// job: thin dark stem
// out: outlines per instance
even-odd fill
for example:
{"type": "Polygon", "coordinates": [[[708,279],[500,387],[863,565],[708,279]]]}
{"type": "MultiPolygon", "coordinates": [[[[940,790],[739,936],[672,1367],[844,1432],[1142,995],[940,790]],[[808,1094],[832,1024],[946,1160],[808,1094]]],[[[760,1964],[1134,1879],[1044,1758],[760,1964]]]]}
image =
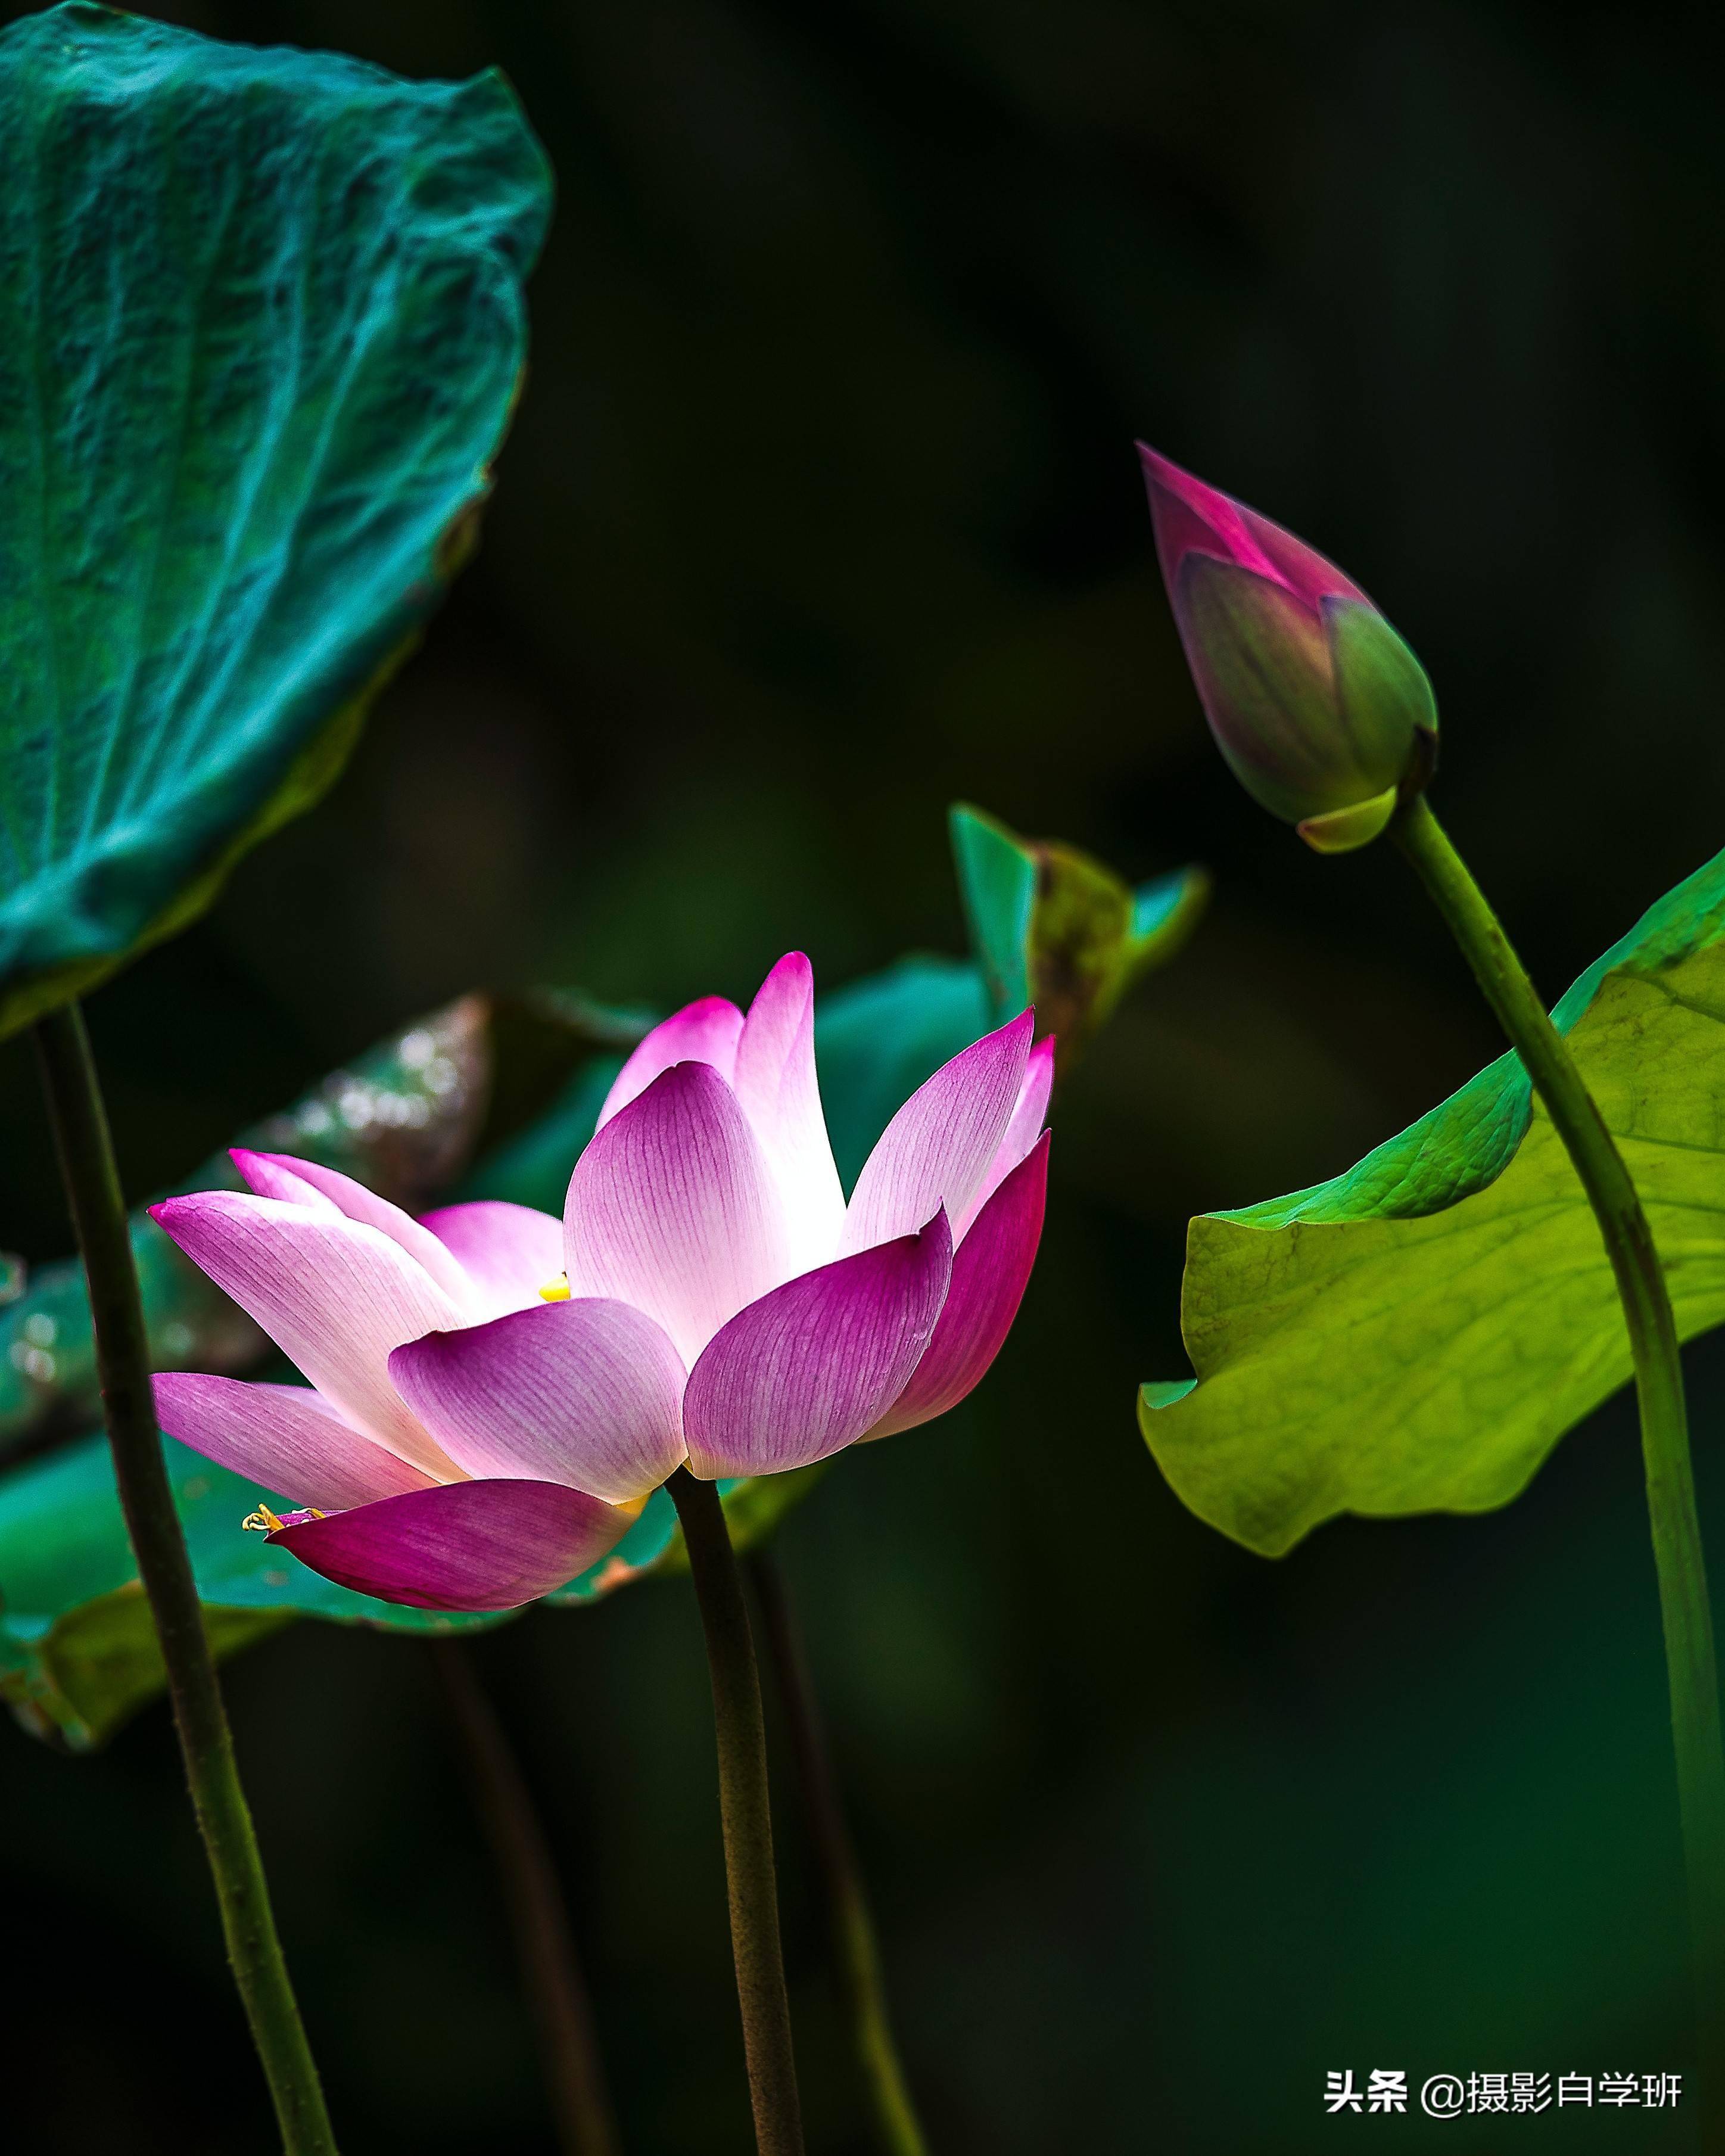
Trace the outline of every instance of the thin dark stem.
{"type": "Polygon", "coordinates": [[[716,1487],[679,1467],[668,1483],[680,1517],[706,1637],[716,1731],[721,1807],[736,1975],[759,2156],[803,2156],[803,2138],[779,1928],[761,1690],[742,1579],[716,1487]]]}
{"type": "Polygon", "coordinates": [[[147,1343],[126,1211],[101,1093],[80,1008],[73,1003],[39,1021],[33,1034],[60,1166],[88,1282],[105,1414],[122,1508],[161,1647],[184,1765],[218,1898],[228,1952],[262,2065],[287,2156],[334,2156],[336,2143],[275,1923],[265,1876],[243,1789],[185,1542],[175,1508],[155,1418],[147,1343]]]}
{"type": "Polygon", "coordinates": [[[1711,1609],[1693,1482],[1679,1343],[1666,1278],[1637,1189],[1579,1070],[1485,899],[1422,795],[1406,805],[1391,829],[1451,928],[1486,998],[1522,1059],[1582,1182],[1607,1248],[1627,1327],[1635,1376],[1652,1541],[1661,1597],[1695,1954],[1705,2147],[1725,2149],[1725,1759],[1711,1609]]]}
{"type": "Polygon", "coordinates": [[[453,1637],[428,1643],[503,1892],[522,1980],[535,2025],[560,2145],[567,2156],[617,2156],[620,2147],[583,1980],[555,1866],[526,1779],[467,1646],[453,1637]]]}
{"type": "Polygon", "coordinates": [[[893,2038],[875,1929],[828,1748],[823,1722],[782,1570],[768,1549],[761,1547],[746,1559],[762,1620],[768,1657],[773,1666],[788,1731],[810,1839],[820,1877],[836,1979],[878,2145],[886,2156],[927,2156],[927,2148],[893,2038]]]}

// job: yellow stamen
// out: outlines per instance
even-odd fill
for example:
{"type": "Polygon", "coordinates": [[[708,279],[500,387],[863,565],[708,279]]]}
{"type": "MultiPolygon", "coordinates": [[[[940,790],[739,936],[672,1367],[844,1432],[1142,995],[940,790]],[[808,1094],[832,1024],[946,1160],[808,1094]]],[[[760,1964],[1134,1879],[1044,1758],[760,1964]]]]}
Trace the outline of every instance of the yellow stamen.
{"type": "MultiPolygon", "coordinates": [[[[242,1522],[242,1530],[269,1534],[283,1531],[286,1523],[266,1506],[260,1505],[254,1512],[242,1522]]],[[[324,1512],[316,1507],[306,1507],[296,1517],[321,1520],[327,1517],[324,1512]]]]}
{"type": "Polygon", "coordinates": [[[541,1298],[548,1302],[560,1301],[570,1299],[571,1292],[567,1272],[563,1272],[542,1286],[537,1291],[541,1298]]]}

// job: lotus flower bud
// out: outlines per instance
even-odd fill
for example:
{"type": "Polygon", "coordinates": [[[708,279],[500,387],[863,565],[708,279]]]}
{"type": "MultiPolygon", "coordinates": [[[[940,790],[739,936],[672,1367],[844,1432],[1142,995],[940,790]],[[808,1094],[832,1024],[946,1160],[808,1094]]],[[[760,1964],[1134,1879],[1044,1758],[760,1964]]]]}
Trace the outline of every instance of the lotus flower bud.
{"type": "Polygon", "coordinates": [[[1250,795],[1322,852],[1347,851],[1374,839],[1392,818],[1403,783],[1422,783],[1434,759],[1438,722],[1431,687],[1419,661],[1365,593],[1330,562],[1289,532],[1140,444],[1160,563],[1179,634],[1208,721],[1226,761],[1250,795]]]}

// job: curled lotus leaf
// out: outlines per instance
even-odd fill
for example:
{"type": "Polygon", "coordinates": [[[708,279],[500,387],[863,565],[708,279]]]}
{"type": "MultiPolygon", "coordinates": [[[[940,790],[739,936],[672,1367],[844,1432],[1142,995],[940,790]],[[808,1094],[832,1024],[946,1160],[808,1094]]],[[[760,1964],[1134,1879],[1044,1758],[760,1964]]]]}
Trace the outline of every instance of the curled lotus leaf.
{"type": "Polygon", "coordinates": [[[960,803],[950,812],[951,838],[973,944],[986,985],[993,1024],[1003,1023],[1030,1003],[1036,1006],[1038,1034],[1055,1034],[1060,1070],[1069,1070],[1134,982],[1176,956],[1196,927],[1208,901],[1211,880],[1206,870],[1191,865],[1133,890],[1106,865],[1063,840],[1028,840],[979,808],[960,803]]]}

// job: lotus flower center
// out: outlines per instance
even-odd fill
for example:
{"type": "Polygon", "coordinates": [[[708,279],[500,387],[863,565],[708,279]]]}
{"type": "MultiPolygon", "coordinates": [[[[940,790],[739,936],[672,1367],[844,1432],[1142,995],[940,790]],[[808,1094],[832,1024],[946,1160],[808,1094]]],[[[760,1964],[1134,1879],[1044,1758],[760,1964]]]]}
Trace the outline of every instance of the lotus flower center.
{"type": "Polygon", "coordinates": [[[571,1293],[567,1271],[541,1286],[537,1291],[542,1300],[549,1302],[569,1300],[571,1293]]]}

